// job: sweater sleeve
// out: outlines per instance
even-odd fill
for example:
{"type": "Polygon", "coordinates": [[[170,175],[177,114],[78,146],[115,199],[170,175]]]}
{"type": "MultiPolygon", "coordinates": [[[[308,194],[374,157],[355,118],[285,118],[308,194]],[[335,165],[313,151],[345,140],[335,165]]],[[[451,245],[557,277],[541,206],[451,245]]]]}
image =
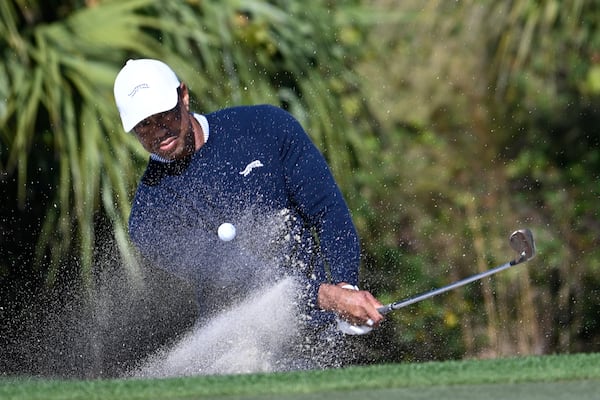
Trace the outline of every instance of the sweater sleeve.
{"type": "MultiPolygon", "coordinates": [[[[323,260],[330,276],[330,283],[346,282],[356,286],[358,279],[360,256],[359,240],[348,208],[341,192],[332,175],[324,158],[296,119],[283,110],[275,109],[276,120],[280,121],[282,133],[280,140],[280,155],[286,178],[287,189],[294,205],[305,220],[317,233],[323,260]]],[[[318,277],[312,292],[315,297],[321,282],[318,277]]]]}

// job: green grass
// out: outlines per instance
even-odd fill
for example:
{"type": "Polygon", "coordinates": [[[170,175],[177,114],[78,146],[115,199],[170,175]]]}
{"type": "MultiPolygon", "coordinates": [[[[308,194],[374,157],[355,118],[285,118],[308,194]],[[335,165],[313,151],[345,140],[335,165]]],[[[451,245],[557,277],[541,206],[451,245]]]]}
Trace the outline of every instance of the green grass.
{"type": "Polygon", "coordinates": [[[524,399],[561,398],[596,399],[600,390],[600,354],[578,354],[572,355],[529,357],[476,361],[435,362],[354,367],[321,371],[306,371],[287,373],[257,374],[160,379],[58,380],[23,378],[0,378],[0,399],[117,399],[121,400],[146,399],[195,399],[208,398],[237,399],[315,399],[319,398],[352,400],[368,398],[443,399],[457,398],[466,399],[484,398],[489,399],[517,398],[524,399]]]}

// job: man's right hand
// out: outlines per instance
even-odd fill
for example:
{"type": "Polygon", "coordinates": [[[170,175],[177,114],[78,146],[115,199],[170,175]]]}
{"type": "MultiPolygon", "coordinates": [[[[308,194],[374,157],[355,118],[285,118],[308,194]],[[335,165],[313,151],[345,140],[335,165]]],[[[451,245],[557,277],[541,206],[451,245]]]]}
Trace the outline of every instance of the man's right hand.
{"type": "Polygon", "coordinates": [[[331,284],[323,284],[319,287],[318,298],[318,306],[323,310],[335,312],[339,317],[353,325],[362,325],[375,326],[379,325],[384,318],[377,310],[382,304],[368,291],[343,288],[343,286],[352,286],[344,282],[335,285],[331,284]]]}

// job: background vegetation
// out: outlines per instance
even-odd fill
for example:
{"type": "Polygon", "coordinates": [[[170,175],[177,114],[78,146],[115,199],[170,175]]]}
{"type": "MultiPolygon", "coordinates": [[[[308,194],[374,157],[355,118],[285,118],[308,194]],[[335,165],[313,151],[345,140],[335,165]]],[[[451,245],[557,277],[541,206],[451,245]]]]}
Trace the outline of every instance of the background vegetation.
{"type": "MultiPolygon", "coordinates": [[[[504,2],[465,0],[458,2],[405,0],[321,2],[251,1],[60,0],[46,1],[13,1],[0,3],[0,202],[0,314],[5,373],[26,370],[41,349],[23,343],[22,338],[40,339],[40,312],[81,299],[93,318],[92,337],[111,336],[99,315],[109,320],[116,300],[104,297],[102,277],[118,275],[135,287],[149,284],[127,241],[126,222],[131,196],[147,156],[131,136],[123,134],[112,95],[113,77],[127,58],[152,57],[167,60],[191,87],[195,109],[204,112],[235,104],[270,103],[283,106],[299,118],[327,158],[353,212],[363,243],[363,285],[387,302],[435,287],[507,261],[512,256],[505,240],[512,230],[526,226],[533,230],[541,254],[526,266],[394,314],[381,330],[364,340],[362,362],[375,362],[597,351],[600,344],[600,221],[597,204],[600,197],[600,42],[598,1],[518,0],[504,2]]],[[[85,373],[100,375],[113,360],[96,345],[75,349],[100,357],[85,373]]],[[[72,337],[82,332],[64,321],[71,335],[62,336],[61,349],[73,349],[72,337]]],[[[149,321],[129,318],[118,323],[143,325],[149,321]]],[[[156,312],[155,304],[145,304],[140,314],[156,312]]],[[[123,295],[119,307],[130,307],[123,295]]]]}

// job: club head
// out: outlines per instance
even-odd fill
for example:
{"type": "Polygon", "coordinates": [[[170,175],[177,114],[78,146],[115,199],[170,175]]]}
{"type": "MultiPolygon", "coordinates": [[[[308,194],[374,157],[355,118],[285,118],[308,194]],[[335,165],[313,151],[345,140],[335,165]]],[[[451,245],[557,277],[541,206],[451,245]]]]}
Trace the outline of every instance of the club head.
{"type": "Polygon", "coordinates": [[[516,231],[512,233],[509,240],[510,242],[510,246],[518,253],[520,258],[516,262],[523,262],[528,260],[534,257],[536,253],[535,245],[533,235],[529,229],[525,228],[516,231]]]}

